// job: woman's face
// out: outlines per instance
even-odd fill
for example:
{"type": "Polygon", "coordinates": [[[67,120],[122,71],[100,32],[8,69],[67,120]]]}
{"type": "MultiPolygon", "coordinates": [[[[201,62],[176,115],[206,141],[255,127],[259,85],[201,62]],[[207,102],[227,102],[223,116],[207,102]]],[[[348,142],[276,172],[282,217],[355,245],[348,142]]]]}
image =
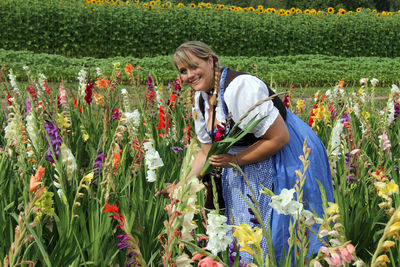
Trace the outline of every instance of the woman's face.
{"type": "Polygon", "coordinates": [[[214,84],[214,75],[213,58],[210,54],[208,60],[204,60],[193,55],[189,53],[189,57],[195,65],[191,66],[183,63],[178,64],[178,69],[180,73],[181,79],[193,89],[196,91],[202,91],[209,92],[213,88],[214,84]]]}

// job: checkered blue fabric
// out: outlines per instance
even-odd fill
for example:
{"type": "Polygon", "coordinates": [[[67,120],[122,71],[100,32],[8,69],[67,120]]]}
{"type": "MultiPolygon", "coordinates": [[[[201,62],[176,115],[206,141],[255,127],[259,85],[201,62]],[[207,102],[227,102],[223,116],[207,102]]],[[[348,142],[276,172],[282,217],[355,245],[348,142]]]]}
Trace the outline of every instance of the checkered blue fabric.
{"type": "MultiPolygon", "coordinates": [[[[261,226],[250,221],[251,218],[255,218],[255,216],[250,214],[248,205],[240,194],[244,196],[246,200],[254,205],[249,197],[251,195],[251,191],[247,184],[245,179],[240,171],[235,168],[224,168],[222,174],[222,179],[223,193],[226,209],[225,214],[228,218],[228,223],[234,222],[234,225],[245,224],[249,224],[252,228],[256,226],[260,228],[261,226]]],[[[262,219],[267,228],[271,218],[271,213],[272,209],[269,205],[271,198],[267,195],[259,192],[263,189],[261,185],[272,190],[273,178],[273,162],[272,157],[263,161],[242,166],[241,168],[248,178],[251,187],[260,206],[262,219]]],[[[240,255],[246,263],[252,262],[252,255],[242,252],[240,255]]],[[[265,256],[268,251],[267,245],[264,238],[261,243],[265,256]]],[[[229,153],[237,153],[246,147],[233,147],[229,153]]]]}

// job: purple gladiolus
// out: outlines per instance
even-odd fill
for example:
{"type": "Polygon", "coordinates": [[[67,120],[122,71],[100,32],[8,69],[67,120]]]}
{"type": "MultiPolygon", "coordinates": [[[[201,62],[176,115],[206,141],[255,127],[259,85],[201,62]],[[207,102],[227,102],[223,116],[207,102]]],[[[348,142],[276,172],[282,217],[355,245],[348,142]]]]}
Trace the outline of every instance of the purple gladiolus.
{"type": "Polygon", "coordinates": [[[153,81],[150,75],[148,77],[148,90],[150,91],[154,91],[153,85],[153,81]]]}
{"type": "Polygon", "coordinates": [[[46,139],[48,144],[48,149],[46,159],[52,163],[56,162],[53,158],[53,154],[51,149],[50,148],[50,144],[51,143],[53,151],[54,151],[54,155],[58,158],[59,152],[59,148],[62,142],[61,138],[58,134],[58,127],[54,124],[49,121],[46,121],[44,125],[47,133],[48,137],[46,135],[46,139]],[[49,140],[49,138],[50,139],[50,143],[49,140]]]}
{"type": "Polygon", "coordinates": [[[126,255],[126,258],[130,258],[135,256],[138,254],[133,250],[129,251],[126,255]]]}
{"type": "Polygon", "coordinates": [[[125,242],[121,242],[117,244],[117,245],[119,249],[119,250],[123,250],[122,249],[130,246],[130,244],[125,242]]]}
{"type": "Polygon", "coordinates": [[[117,238],[121,241],[119,242],[123,242],[127,240],[131,240],[130,239],[128,235],[118,235],[117,238]]]}
{"type": "Polygon", "coordinates": [[[171,148],[175,154],[178,154],[184,150],[180,147],[174,146],[175,147],[171,147],[171,148]]]}
{"type": "Polygon", "coordinates": [[[131,266],[131,265],[136,263],[136,260],[133,259],[133,260],[128,261],[126,265],[124,266],[128,267],[131,266]]]}
{"type": "Polygon", "coordinates": [[[98,176],[101,175],[101,170],[103,163],[104,157],[105,159],[105,154],[100,153],[100,154],[97,155],[94,166],[94,174],[98,176]]]}

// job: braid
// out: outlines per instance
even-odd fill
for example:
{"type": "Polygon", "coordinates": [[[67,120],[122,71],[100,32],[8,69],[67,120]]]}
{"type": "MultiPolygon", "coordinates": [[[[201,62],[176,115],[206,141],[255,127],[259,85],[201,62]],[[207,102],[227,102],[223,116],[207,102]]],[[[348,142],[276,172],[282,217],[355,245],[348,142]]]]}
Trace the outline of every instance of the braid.
{"type": "MultiPolygon", "coordinates": [[[[195,105],[195,92],[191,87],[189,90],[188,97],[189,107],[194,107],[195,105]]],[[[193,118],[196,120],[198,120],[198,115],[196,111],[197,110],[193,110],[193,118]]]]}
{"type": "Polygon", "coordinates": [[[210,105],[216,105],[217,101],[217,94],[219,90],[220,84],[221,73],[221,69],[219,65],[218,60],[215,56],[214,58],[214,92],[210,100],[210,105]]]}

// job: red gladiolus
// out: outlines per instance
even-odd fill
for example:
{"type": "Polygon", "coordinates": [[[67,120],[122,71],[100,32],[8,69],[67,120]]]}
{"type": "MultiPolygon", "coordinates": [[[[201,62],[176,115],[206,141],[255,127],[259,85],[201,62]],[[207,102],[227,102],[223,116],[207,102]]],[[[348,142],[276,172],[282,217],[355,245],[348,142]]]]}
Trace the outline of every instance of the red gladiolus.
{"type": "Polygon", "coordinates": [[[190,142],[192,138],[191,133],[191,129],[193,128],[189,125],[185,127],[184,132],[184,141],[186,147],[190,142]]]}
{"type": "Polygon", "coordinates": [[[13,105],[12,104],[12,103],[9,99],[11,98],[11,94],[10,96],[9,92],[7,92],[7,101],[9,106],[13,105]]]}
{"type": "Polygon", "coordinates": [[[165,129],[165,132],[160,133],[159,135],[162,137],[167,133],[169,132],[169,121],[167,115],[164,110],[162,105],[160,105],[159,110],[159,118],[157,130],[160,130],[165,129]]]}
{"type": "Polygon", "coordinates": [[[37,95],[34,87],[28,86],[28,88],[27,88],[29,92],[33,99],[36,99],[37,97],[37,95]]]}
{"type": "Polygon", "coordinates": [[[283,103],[286,107],[287,108],[289,109],[290,107],[291,98],[290,94],[286,94],[284,99],[283,103]]]}
{"type": "Polygon", "coordinates": [[[217,127],[217,131],[215,135],[215,142],[217,142],[223,140],[225,136],[225,133],[226,129],[224,125],[222,125],[218,124],[217,127]]]}
{"type": "Polygon", "coordinates": [[[108,201],[107,203],[106,201],[106,205],[104,210],[103,213],[119,213],[119,210],[116,204],[114,205],[109,205],[108,201]]]}
{"type": "Polygon", "coordinates": [[[86,86],[85,93],[86,94],[84,98],[88,105],[89,103],[89,106],[92,101],[92,97],[93,89],[94,84],[89,82],[88,82],[86,86]]]}
{"type": "Polygon", "coordinates": [[[149,91],[151,92],[146,93],[145,98],[146,96],[146,99],[152,102],[153,102],[156,94],[154,91],[149,91]]]}

